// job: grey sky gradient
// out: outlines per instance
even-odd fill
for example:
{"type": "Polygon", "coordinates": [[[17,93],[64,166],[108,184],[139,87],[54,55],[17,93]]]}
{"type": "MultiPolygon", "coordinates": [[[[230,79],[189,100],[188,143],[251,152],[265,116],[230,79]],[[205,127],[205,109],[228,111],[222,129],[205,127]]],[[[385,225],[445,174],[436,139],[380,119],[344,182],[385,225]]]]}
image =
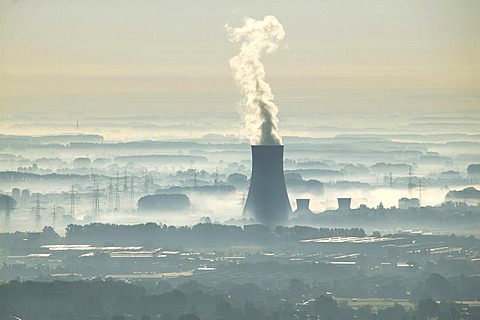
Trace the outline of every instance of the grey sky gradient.
{"type": "Polygon", "coordinates": [[[257,1],[223,1],[93,0],[74,1],[70,0],[3,0],[2,5],[1,41],[3,112],[9,114],[30,112],[52,113],[95,113],[116,114],[179,112],[234,112],[239,96],[227,60],[238,51],[239,45],[228,41],[224,25],[240,26],[244,17],[262,18],[270,14],[276,16],[285,28],[286,37],[277,53],[264,59],[268,81],[272,87],[281,114],[299,111],[320,112],[329,108],[397,110],[401,108],[423,108],[434,111],[463,108],[473,110],[480,108],[480,1],[257,1]]]}

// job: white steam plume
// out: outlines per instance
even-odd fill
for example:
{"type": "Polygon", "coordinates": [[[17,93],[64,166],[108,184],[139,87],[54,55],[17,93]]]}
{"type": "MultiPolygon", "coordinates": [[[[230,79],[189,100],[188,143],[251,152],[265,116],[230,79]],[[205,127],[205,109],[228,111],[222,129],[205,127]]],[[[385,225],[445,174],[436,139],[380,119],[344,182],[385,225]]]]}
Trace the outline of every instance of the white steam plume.
{"type": "Polygon", "coordinates": [[[235,81],[245,95],[244,101],[240,112],[245,120],[245,129],[253,145],[281,145],[282,141],[277,129],[278,121],[277,114],[279,109],[273,102],[273,96],[269,84],[264,80],[265,76],[265,69],[260,59],[263,52],[270,53],[274,52],[278,47],[280,42],[285,36],[285,32],[282,26],[274,16],[267,16],[262,20],[255,20],[251,18],[245,18],[243,27],[233,28],[226,26],[229,36],[229,40],[233,42],[243,41],[239,53],[229,60],[230,65],[233,70],[235,81]]]}

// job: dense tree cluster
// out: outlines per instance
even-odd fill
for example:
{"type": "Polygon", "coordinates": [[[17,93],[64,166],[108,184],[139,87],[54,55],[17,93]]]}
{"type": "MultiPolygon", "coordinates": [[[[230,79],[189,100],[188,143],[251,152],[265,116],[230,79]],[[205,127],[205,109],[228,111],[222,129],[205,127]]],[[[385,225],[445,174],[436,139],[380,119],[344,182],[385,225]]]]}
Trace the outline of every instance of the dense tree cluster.
{"type": "Polygon", "coordinates": [[[478,201],[476,202],[480,201],[480,191],[476,189],[473,187],[469,187],[459,191],[455,190],[450,191],[446,194],[445,199],[447,201],[454,201],[463,200],[465,203],[469,200],[478,201]]]}
{"type": "Polygon", "coordinates": [[[181,284],[176,289],[164,290],[165,286],[161,282],[148,293],[145,288],[136,285],[113,281],[41,282],[22,282],[14,281],[0,286],[0,320],[17,318],[25,319],[88,319],[121,320],[132,319],[147,320],[151,319],[172,320],[199,320],[206,319],[241,320],[334,319],[436,319],[478,319],[479,315],[466,305],[449,302],[437,302],[429,298],[417,301],[413,310],[399,304],[374,310],[368,303],[354,309],[328,295],[321,294],[312,295],[315,289],[297,280],[292,280],[286,288],[281,287],[265,288],[252,283],[241,285],[220,284],[215,287],[205,287],[194,281],[181,284]]]}
{"type": "Polygon", "coordinates": [[[122,225],[93,223],[88,225],[67,225],[65,238],[66,242],[75,243],[87,241],[94,244],[103,244],[106,239],[115,244],[132,244],[159,243],[170,246],[198,247],[211,245],[216,246],[219,242],[224,245],[233,244],[247,244],[259,242],[276,243],[280,241],[302,240],[316,238],[339,236],[362,237],[366,235],[364,230],[360,228],[315,228],[303,226],[285,227],[279,227],[272,231],[267,228],[256,228],[244,229],[238,226],[207,223],[201,223],[190,227],[184,226],[178,227],[152,223],[133,225],[122,225]]]}
{"type": "Polygon", "coordinates": [[[333,237],[365,237],[366,235],[365,231],[360,228],[317,228],[305,226],[285,227],[279,226],[275,228],[275,233],[281,238],[287,240],[300,240],[320,238],[333,237]]]}
{"type": "Polygon", "coordinates": [[[15,209],[17,202],[14,198],[8,195],[2,194],[0,194],[0,210],[5,212],[8,213],[15,209]]]}
{"type": "Polygon", "coordinates": [[[152,195],[148,195],[141,197],[138,201],[138,206],[139,210],[148,211],[182,211],[190,209],[190,200],[188,196],[184,194],[156,194],[152,195]]]}
{"type": "Polygon", "coordinates": [[[480,164],[470,164],[467,169],[467,173],[470,178],[476,178],[480,177],[480,164]]]}
{"type": "Polygon", "coordinates": [[[66,174],[56,174],[58,173],[43,174],[41,175],[39,174],[24,172],[8,171],[0,172],[0,180],[5,181],[49,181],[66,180],[70,181],[74,180],[78,182],[79,181],[84,180],[88,181],[90,175],[66,174]]]}

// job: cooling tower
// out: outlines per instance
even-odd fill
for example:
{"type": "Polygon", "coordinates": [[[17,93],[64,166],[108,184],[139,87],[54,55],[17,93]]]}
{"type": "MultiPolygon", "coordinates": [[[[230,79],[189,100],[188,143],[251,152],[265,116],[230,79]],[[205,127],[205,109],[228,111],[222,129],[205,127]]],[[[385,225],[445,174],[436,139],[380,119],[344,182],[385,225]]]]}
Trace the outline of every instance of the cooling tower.
{"type": "Polygon", "coordinates": [[[351,202],[351,198],[337,198],[338,204],[338,210],[350,210],[351,202]]]}
{"type": "Polygon", "coordinates": [[[281,225],[287,221],[292,211],[288,197],[285,183],[283,167],[283,155],[284,145],[252,145],[252,172],[249,191],[243,213],[244,217],[255,219],[257,222],[271,227],[281,225]]]}
{"type": "Polygon", "coordinates": [[[306,214],[313,214],[309,207],[310,199],[296,199],[297,208],[294,212],[294,214],[299,214],[297,215],[306,214]]]}

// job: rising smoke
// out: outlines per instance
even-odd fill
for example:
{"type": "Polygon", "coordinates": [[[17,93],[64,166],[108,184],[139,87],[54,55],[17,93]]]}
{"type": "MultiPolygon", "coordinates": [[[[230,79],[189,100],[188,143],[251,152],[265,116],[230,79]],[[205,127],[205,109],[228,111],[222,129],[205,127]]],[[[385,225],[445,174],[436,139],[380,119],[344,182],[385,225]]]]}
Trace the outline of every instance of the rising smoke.
{"type": "Polygon", "coordinates": [[[274,16],[267,16],[262,20],[257,20],[250,18],[246,18],[242,27],[236,28],[232,28],[227,25],[227,30],[229,34],[229,40],[233,42],[243,41],[239,53],[228,61],[233,71],[236,82],[244,94],[245,98],[240,108],[240,112],[244,120],[246,133],[250,139],[252,145],[279,145],[283,143],[278,132],[278,117],[277,119],[278,108],[273,102],[273,96],[269,84],[264,80],[265,76],[265,69],[260,59],[263,52],[270,53],[274,52],[278,47],[280,42],[285,36],[285,32],[282,26],[274,16]]]}

